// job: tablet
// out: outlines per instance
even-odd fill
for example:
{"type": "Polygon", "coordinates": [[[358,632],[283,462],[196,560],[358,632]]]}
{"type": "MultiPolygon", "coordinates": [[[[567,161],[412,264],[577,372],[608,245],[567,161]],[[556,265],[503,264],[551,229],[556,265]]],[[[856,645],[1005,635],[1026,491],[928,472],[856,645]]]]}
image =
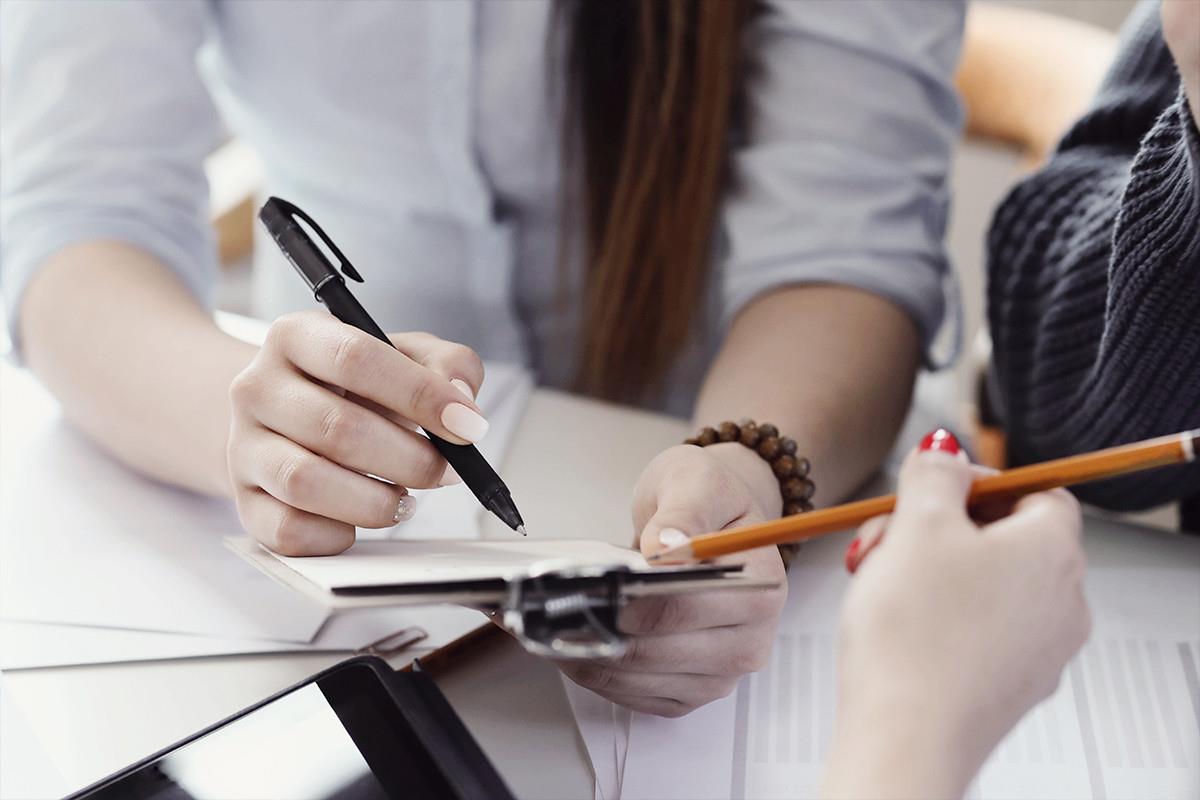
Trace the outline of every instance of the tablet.
{"type": "Polygon", "coordinates": [[[222,798],[376,800],[380,798],[512,798],[510,792],[432,680],[424,673],[397,673],[376,657],[355,657],[236,714],[73,795],[90,800],[215,800],[222,798]]]}

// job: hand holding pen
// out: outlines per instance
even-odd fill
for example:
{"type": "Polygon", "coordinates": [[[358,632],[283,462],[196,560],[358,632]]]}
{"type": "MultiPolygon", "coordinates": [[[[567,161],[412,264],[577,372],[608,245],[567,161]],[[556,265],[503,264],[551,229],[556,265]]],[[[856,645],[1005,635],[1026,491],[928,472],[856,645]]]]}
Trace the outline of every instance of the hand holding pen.
{"type": "Polygon", "coordinates": [[[354,544],[354,527],[383,528],[407,520],[416,506],[407,489],[443,486],[460,480],[428,439],[414,431],[415,424],[458,442],[477,441],[488,428],[471,396],[484,379],[479,358],[465,348],[422,334],[396,334],[396,350],[318,310],[283,316],[272,325],[262,349],[230,387],[233,414],[227,458],[241,518],[248,532],[273,550],[286,555],[330,555],[354,544]]]}
{"type": "MultiPolygon", "coordinates": [[[[489,427],[474,399],[484,379],[483,363],[471,349],[424,333],[384,334],[351,295],[339,273],[297,224],[294,214],[308,220],[298,208],[273,198],[262,212],[268,230],[332,314],[313,310],[278,318],[253,362],[235,379],[231,387],[232,415],[227,458],[240,516],[247,531],[271,549],[285,555],[331,555],[352,546],[356,527],[383,528],[410,519],[416,506],[407,488],[432,488],[465,481],[484,504],[520,531],[521,520],[503,483],[474,447],[489,427]]],[[[362,279],[327,237],[343,273],[354,280],[362,279]]]]}

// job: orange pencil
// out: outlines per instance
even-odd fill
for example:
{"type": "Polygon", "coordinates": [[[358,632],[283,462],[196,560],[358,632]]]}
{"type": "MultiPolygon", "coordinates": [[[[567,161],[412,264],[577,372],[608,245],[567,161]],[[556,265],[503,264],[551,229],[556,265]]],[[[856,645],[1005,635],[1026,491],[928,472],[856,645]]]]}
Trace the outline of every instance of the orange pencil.
{"type": "MultiPolygon", "coordinates": [[[[1012,469],[975,480],[968,498],[968,506],[993,500],[1018,497],[1030,493],[1108,478],[1148,469],[1194,461],[1200,451],[1200,429],[1012,469]]],[[[804,541],[835,532],[856,527],[872,517],[892,512],[896,502],[896,495],[887,495],[734,529],[697,536],[687,543],[650,557],[648,561],[698,561],[769,545],[804,541]]]]}

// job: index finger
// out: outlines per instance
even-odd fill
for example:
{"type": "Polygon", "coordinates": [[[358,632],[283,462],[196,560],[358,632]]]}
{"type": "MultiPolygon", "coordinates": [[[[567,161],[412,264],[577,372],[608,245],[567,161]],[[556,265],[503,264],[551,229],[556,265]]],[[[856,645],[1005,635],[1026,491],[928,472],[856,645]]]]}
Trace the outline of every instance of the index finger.
{"type": "Polygon", "coordinates": [[[482,360],[474,350],[464,345],[442,339],[432,334],[421,332],[391,333],[389,337],[396,348],[417,363],[448,379],[473,400],[477,398],[483,382],[485,370],[482,360]]]}
{"type": "Polygon", "coordinates": [[[288,361],[310,377],[347,390],[376,403],[418,424],[427,431],[458,444],[473,443],[482,438],[488,426],[477,405],[443,377],[415,362],[389,344],[321,312],[283,316],[272,325],[268,339],[288,361]]]}

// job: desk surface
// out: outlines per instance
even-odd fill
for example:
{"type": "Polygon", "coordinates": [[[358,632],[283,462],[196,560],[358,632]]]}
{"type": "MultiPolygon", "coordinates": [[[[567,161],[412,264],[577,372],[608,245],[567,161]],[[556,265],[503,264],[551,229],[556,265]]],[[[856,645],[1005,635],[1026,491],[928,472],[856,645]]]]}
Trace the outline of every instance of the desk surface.
{"type": "MultiPolygon", "coordinates": [[[[5,797],[30,797],[41,787],[47,797],[73,790],[344,658],[345,653],[222,657],[9,671],[4,674],[6,724],[0,737],[0,793],[5,797]],[[41,781],[28,754],[38,747],[59,775],[59,781],[41,781]],[[22,724],[19,733],[34,740],[17,747],[11,736],[17,716],[22,724]]],[[[644,464],[657,452],[683,438],[684,426],[678,421],[545,391],[537,391],[504,462],[504,475],[520,504],[532,536],[595,538],[624,543],[632,538],[628,506],[631,489],[644,464]]],[[[591,798],[594,780],[555,667],[527,654],[511,641],[501,638],[487,644],[484,654],[455,664],[439,675],[438,682],[518,797],[529,798],[591,798]]],[[[485,526],[486,537],[513,535],[491,519],[485,526]]]]}
{"type": "MultiPolygon", "coordinates": [[[[9,671],[3,675],[7,699],[62,781],[40,781],[37,775],[21,775],[13,743],[0,740],[5,796],[23,796],[40,786],[50,794],[74,790],[345,657],[337,653],[222,657],[9,671]]],[[[686,436],[682,422],[541,390],[535,392],[504,463],[503,474],[521,506],[531,537],[595,538],[628,544],[632,535],[628,501],[636,478],[650,457],[686,436]],[[550,467],[570,463],[570,472],[550,467]]],[[[488,645],[487,656],[452,666],[439,676],[440,685],[516,794],[522,798],[592,798],[593,780],[556,668],[526,653],[512,641],[502,639],[488,645]],[[514,720],[519,720],[520,736],[513,736],[514,720]]],[[[484,536],[512,536],[511,532],[489,517],[484,536]]]]}

